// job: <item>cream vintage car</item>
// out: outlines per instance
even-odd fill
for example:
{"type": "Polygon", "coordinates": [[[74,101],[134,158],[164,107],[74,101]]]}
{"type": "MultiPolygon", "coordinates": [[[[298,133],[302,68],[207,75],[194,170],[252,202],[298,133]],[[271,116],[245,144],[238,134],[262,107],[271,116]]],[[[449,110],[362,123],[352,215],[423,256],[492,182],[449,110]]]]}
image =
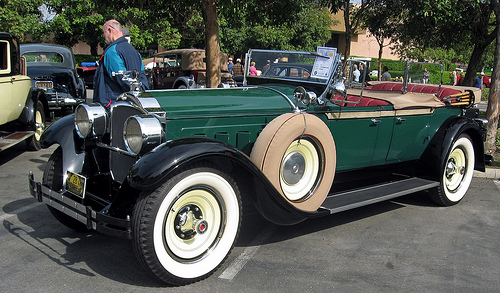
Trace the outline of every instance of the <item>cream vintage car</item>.
{"type": "Polygon", "coordinates": [[[40,149],[40,137],[45,127],[45,119],[48,107],[46,101],[38,98],[37,91],[33,92],[31,79],[26,74],[26,64],[25,59],[20,57],[19,44],[17,38],[6,32],[0,32],[0,152],[22,141],[26,141],[28,148],[34,150],[40,149]]]}

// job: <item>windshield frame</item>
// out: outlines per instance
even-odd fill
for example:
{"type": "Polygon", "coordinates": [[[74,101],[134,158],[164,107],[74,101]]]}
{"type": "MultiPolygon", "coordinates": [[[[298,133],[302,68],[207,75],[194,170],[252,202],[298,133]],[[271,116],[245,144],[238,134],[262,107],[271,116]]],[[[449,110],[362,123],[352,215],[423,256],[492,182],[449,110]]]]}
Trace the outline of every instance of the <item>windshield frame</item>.
{"type": "MultiPolygon", "coordinates": [[[[261,79],[271,83],[297,83],[297,85],[309,85],[316,88],[321,87],[322,91],[317,93],[321,100],[325,95],[333,81],[342,79],[340,67],[342,69],[341,54],[337,53],[336,48],[324,47],[318,47],[318,52],[302,51],[273,50],[255,49],[250,49],[245,57],[245,69],[243,77],[243,86],[253,85],[251,79],[261,79]],[[268,71],[262,72],[257,76],[250,76],[250,64],[256,60],[271,60],[271,67],[275,64],[280,64],[279,58],[288,57],[286,61],[280,62],[291,68],[296,68],[300,67],[310,69],[309,76],[288,77],[264,75],[268,71]],[[330,68],[321,68],[327,73],[326,77],[316,77],[312,71],[320,65],[322,58],[326,58],[331,60],[325,60],[325,65],[330,68]],[[289,59],[294,61],[303,59],[313,61],[308,63],[294,62],[288,62],[289,59]],[[328,50],[330,55],[326,56],[319,53],[321,49],[328,50]],[[268,56],[273,56],[278,58],[272,58],[268,56]]],[[[257,66],[257,69],[263,68],[263,66],[257,66]]]]}

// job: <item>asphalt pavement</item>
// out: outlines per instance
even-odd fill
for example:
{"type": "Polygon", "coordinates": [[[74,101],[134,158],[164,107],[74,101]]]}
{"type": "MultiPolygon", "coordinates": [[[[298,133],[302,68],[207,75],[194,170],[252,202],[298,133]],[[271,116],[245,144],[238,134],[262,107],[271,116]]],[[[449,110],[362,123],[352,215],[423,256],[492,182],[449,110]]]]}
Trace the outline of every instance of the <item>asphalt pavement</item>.
{"type": "Polygon", "coordinates": [[[422,192],[321,218],[311,219],[292,226],[277,226],[266,221],[250,206],[245,206],[244,222],[236,245],[226,262],[211,277],[197,283],[181,287],[171,287],[155,280],[144,271],[136,259],[130,242],[96,233],[77,233],[59,224],[43,204],[38,203],[29,193],[27,175],[30,169],[40,181],[47,161],[56,146],[36,152],[28,152],[20,145],[0,153],[0,223],[0,292],[188,292],[449,292],[500,292],[500,182],[481,178],[474,178],[465,199],[457,205],[450,207],[438,207],[422,192]]]}

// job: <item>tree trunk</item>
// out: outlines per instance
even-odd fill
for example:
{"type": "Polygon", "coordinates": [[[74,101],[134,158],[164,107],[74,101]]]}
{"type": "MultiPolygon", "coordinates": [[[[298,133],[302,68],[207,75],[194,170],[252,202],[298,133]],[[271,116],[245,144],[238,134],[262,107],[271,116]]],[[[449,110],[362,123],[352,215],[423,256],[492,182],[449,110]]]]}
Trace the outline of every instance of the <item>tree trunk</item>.
{"type": "MultiPolygon", "coordinates": [[[[494,63],[490,88],[486,118],[489,122],[487,128],[485,148],[485,153],[492,156],[496,149],[496,136],[498,128],[500,109],[500,56],[500,23],[497,21],[496,27],[496,43],[494,57],[494,63]]],[[[500,5],[499,0],[492,0],[491,4],[495,13],[497,20],[500,19],[500,5]]]]}
{"type": "Polygon", "coordinates": [[[92,44],[91,46],[90,44],[91,55],[94,56],[98,56],[98,44],[92,44]]]}
{"type": "Polygon", "coordinates": [[[207,87],[213,88],[217,87],[220,83],[220,52],[219,33],[216,0],[203,0],[203,8],[205,21],[206,51],[206,62],[207,70],[206,83],[207,87]]]}
{"type": "Polygon", "coordinates": [[[345,45],[344,60],[348,59],[350,55],[350,51],[352,35],[353,35],[352,28],[350,20],[350,4],[348,0],[344,5],[344,12],[345,32],[345,39],[346,43],[345,45]]]}
{"type": "Polygon", "coordinates": [[[467,86],[473,86],[474,80],[475,80],[477,71],[484,52],[486,48],[490,42],[489,42],[485,44],[481,43],[477,43],[474,45],[474,49],[471,55],[468,65],[466,74],[463,81],[462,85],[467,86]]]}
{"type": "Polygon", "coordinates": [[[382,58],[383,54],[384,42],[385,38],[381,37],[376,37],[377,43],[379,44],[378,59],[378,73],[377,80],[381,81],[382,65],[382,58]]]}

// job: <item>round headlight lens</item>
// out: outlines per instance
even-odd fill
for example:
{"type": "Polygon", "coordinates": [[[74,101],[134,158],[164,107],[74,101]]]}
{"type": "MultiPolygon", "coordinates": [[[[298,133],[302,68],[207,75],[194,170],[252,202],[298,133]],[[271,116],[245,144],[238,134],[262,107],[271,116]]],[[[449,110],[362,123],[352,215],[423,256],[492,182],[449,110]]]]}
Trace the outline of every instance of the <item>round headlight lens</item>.
{"type": "Polygon", "coordinates": [[[75,114],[75,124],[76,130],[78,134],[81,138],[84,138],[90,133],[91,129],[91,124],[87,110],[85,107],[79,105],[76,109],[75,114]]]}
{"type": "Polygon", "coordinates": [[[155,117],[151,115],[142,115],[138,116],[131,116],[126,120],[124,130],[124,139],[127,150],[131,153],[135,155],[147,153],[162,142],[162,127],[160,121],[155,117]]]}
{"type": "Polygon", "coordinates": [[[90,135],[93,136],[100,136],[104,134],[106,130],[107,120],[107,113],[105,108],[98,104],[87,105],[85,104],[81,104],[76,107],[75,113],[75,127],[78,135],[82,138],[84,138],[90,135]]]}

